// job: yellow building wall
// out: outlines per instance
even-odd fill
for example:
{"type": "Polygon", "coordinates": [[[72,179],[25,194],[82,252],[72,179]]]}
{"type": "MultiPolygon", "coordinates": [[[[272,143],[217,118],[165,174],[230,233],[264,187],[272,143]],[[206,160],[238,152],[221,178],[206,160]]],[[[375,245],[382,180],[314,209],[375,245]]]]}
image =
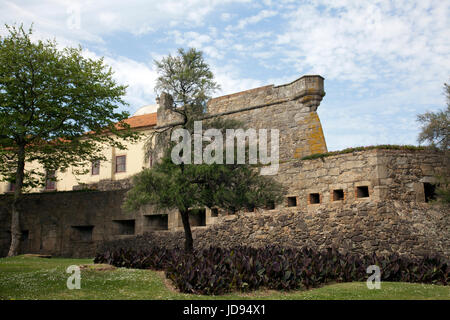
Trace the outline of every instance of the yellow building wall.
{"type": "MultiPolygon", "coordinates": [[[[56,191],[72,191],[73,187],[82,184],[89,184],[98,182],[101,180],[119,180],[131,177],[143,169],[149,167],[149,162],[145,155],[145,144],[152,130],[141,130],[142,136],[138,142],[122,142],[126,146],[126,150],[120,150],[107,145],[99,145],[103,154],[108,160],[100,162],[100,170],[98,175],[92,175],[90,163],[86,168],[89,172],[86,174],[76,174],[74,168],[70,167],[63,172],[58,170],[56,173],[56,191]],[[115,173],[115,156],[126,155],[126,172],[115,173]]],[[[9,182],[0,182],[0,193],[7,193],[9,189],[9,182]]],[[[26,163],[25,170],[40,168],[38,163],[26,163]]],[[[44,187],[29,189],[25,192],[40,192],[44,191],[44,187]]]]}

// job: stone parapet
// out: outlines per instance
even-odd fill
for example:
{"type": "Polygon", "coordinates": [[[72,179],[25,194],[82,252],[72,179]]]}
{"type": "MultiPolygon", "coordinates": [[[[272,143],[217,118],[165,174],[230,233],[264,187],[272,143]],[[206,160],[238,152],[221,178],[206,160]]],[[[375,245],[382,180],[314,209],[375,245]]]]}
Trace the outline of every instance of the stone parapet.
{"type": "Polygon", "coordinates": [[[269,106],[273,104],[279,104],[297,100],[311,111],[316,111],[319,104],[325,94],[323,77],[316,75],[306,75],[290,83],[277,86],[271,85],[261,87],[219,97],[211,99],[208,105],[208,114],[215,115],[226,113],[237,112],[256,108],[269,106]]]}

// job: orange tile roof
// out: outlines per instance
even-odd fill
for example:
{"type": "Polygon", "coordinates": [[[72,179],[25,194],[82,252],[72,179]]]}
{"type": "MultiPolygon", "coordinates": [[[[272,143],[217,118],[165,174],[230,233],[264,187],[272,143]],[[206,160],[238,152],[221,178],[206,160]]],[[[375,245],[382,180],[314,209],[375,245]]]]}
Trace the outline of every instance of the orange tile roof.
{"type": "Polygon", "coordinates": [[[128,124],[132,128],[138,128],[154,126],[157,124],[157,113],[149,113],[151,114],[146,114],[138,116],[131,117],[127,119],[123,121],[128,124]]]}
{"type": "MultiPolygon", "coordinates": [[[[140,128],[154,126],[157,124],[157,113],[152,113],[150,114],[146,114],[138,116],[131,117],[127,119],[124,120],[125,123],[129,124],[131,128],[140,128]]],[[[66,142],[70,142],[70,140],[66,140],[62,138],[57,138],[57,141],[66,142]]],[[[6,147],[8,148],[2,148],[2,149],[6,150],[10,150],[13,148],[11,147],[6,147]]],[[[91,131],[84,133],[88,135],[92,133],[95,131],[91,131]]],[[[120,130],[120,127],[117,128],[120,130]]],[[[54,140],[53,143],[55,142],[54,140]]]]}
{"type": "MultiPolygon", "coordinates": [[[[138,116],[131,117],[124,120],[122,121],[127,124],[130,125],[130,129],[137,128],[142,128],[154,126],[157,124],[157,113],[149,113],[151,114],[146,114],[138,116]]],[[[115,124],[116,129],[121,130],[124,128],[120,124],[120,122],[119,122],[115,124]]],[[[95,133],[93,132],[95,131],[90,131],[85,133],[87,135],[95,133]]]]}

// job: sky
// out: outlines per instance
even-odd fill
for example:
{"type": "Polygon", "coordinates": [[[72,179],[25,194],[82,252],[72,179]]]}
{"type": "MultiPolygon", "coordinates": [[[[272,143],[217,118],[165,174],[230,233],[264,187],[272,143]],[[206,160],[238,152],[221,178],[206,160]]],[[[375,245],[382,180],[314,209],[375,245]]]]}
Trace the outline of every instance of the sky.
{"type": "Polygon", "coordinates": [[[126,100],[129,104],[126,110],[132,113],[142,106],[156,103],[154,88],[157,76],[154,61],[170,54],[175,55],[178,48],[193,47],[202,51],[222,89],[213,95],[219,96],[271,84],[278,85],[290,82],[304,75],[313,74],[323,75],[326,94],[318,110],[329,151],[350,147],[383,144],[416,144],[420,127],[416,120],[417,114],[442,109],[446,106],[443,85],[450,82],[450,1],[413,1],[354,1],[346,0],[284,1],[214,0],[154,1],[70,0],[8,1],[0,0],[0,36],[8,35],[4,24],[23,24],[27,28],[33,23],[33,39],[56,39],[60,47],[81,45],[86,57],[97,58],[104,57],[106,62],[115,72],[114,76],[119,83],[128,85],[126,100]]]}

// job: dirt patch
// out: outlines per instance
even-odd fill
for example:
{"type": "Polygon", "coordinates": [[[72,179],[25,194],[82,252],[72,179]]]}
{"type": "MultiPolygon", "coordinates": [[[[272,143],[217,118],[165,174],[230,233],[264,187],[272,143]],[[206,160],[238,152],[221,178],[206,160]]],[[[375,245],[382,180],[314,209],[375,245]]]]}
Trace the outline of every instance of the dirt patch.
{"type": "Polygon", "coordinates": [[[30,257],[45,258],[49,258],[53,257],[51,255],[35,254],[25,254],[22,256],[26,257],[30,257]]]}
{"type": "Polygon", "coordinates": [[[165,273],[164,271],[151,271],[156,272],[159,277],[163,280],[164,284],[168,290],[172,291],[171,292],[180,294],[181,292],[175,287],[170,279],[166,278],[165,273]]]}

